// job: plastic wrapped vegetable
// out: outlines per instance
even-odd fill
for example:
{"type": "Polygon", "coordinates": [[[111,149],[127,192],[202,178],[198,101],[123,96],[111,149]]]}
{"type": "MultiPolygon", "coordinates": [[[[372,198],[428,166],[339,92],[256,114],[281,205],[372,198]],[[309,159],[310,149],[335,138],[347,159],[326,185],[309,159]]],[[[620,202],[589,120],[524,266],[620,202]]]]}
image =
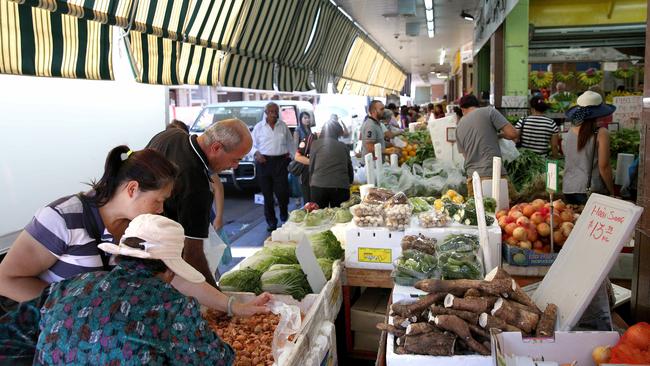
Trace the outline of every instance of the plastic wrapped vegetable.
{"type": "Polygon", "coordinates": [[[372,205],[361,203],[362,204],[355,205],[350,208],[350,212],[356,217],[373,216],[383,216],[384,211],[382,207],[378,205],[372,205]]]}
{"type": "Polygon", "coordinates": [[[437,252],[441,253],[447,251],[470,252],[474,252],[478,250],[479,246],[479,241],[478,236],[474,235],[466,234],[453,234],[446,237],[443,242],[439,243],[436,248],[437,252]]]}
{"type": "Polygon", "coordinates": [[[314,210],[316,211],[308,212],[306,215],[303,222],[305,226],[310,227],[315,227],[320,226],[328,222],[324,214],[324,211],[320,210],[314,210]]]}
{"type": "Polygon", "coordinates": [[[317,260],[325,276],[326,280],[330,280],[332,275],[333,265],[334,260],[327,258],[317,258],[317,260]]]}
{"type": "Polygon", "coordinates": [[[340,208],[342,209],[337,209],[335,213],[335,222],[338,223],[346,223],[351,221],[353,216],[351,214],[349,209],[340,208]]]}
{"type": "Polygon", "coordinates": [[[258,294],[262,293],[260,280],[261,276],[261,272],[250,268],[243,268],[245,269],[236,270],[226,273],[220,278],[219,285],[222,291],[237,292],[252,292],[258,294]]]}
{"type": "Polygon", "coordinates": [[[418,217],[420,226],[424,228],[441,227],[447,226],[451,221],[450,217],[444,212],[440,212],[433,210],[432,211],[422,212],[418,217]]]}
{"type": "Polygon", "coordinates": [[[431,206],[429,204],[424,198],[420,197],[416,197],[414,198],[410,198],[409,201],[413,208],[413,213],[418,213],[425,212],[431,210],[431,206]]]}
{"type": "Polygon", "coordinates": [[[339,242],[331,231],[327,230],[322,232],[310,235],[309,240],[312,247],[317,258],[328,258],[334,260],[343,258],[345,252],[344,251],[339,242]]]}
{"type": "Polygon", "coordinates": [[[268,292],[276,294],[289,294],[299,301],[312,291],[311,290],[306,277],[299,265],[272,265],[261,277],[261,286],[262,290],[268,292]]]}
{"type": "Polygon", "coordinates": [[[396,269],[402,273],[422,279],[431,278],[435,273],[437,266],[437,260],[435,256],[421,252],[417,250],[405,250],[399,258],[394,263],[396,269]]]}
{"type": "Polygon", "coordinates": [[[383,216],[355,216],[353,219],[354,224],[360,227],[380,227],[384,225],[384,221],[383,216]]]}
{"type": "Polygon", "coordinates": [[[290,222],[299,223],[303,222],[304,219],[307,213],[306,210],[302,209],[298,209],[290,212],[289,219],[290,222]]]}
{"type": "Polygon", "coordinates": [[[368,193],[364,199],[363,203],[376,205],[380,205],[384,203],[389,199],[394,196],[394,192],[388,189],[373,187],[368,190],[368,193]]]}
{"type": "Polygon", "coordinates": [[[471,252],[463,253],[459,252],[450,251],[438,255],[439,267],[443,279],[483,279],[483,271],[482,262],[475,253],[471,252]]]}
{"type": "Polygon", "coordinates": [[[398,205],[410,205],[409,200],[405,193],[402,192],[398,192],[389,199],[383,204],[384,208],[387,209],[393,206],[398,205]]]}
{"type": "Polygon", "coordinates": [[[413,249],[427,254],[434,255],[435,251],[436,240],[432,238],[428,238],[424,236],[420,235],[416,236],[408,235],[404,236],[401,242],[401,247],[403,251],[413,249]]]}

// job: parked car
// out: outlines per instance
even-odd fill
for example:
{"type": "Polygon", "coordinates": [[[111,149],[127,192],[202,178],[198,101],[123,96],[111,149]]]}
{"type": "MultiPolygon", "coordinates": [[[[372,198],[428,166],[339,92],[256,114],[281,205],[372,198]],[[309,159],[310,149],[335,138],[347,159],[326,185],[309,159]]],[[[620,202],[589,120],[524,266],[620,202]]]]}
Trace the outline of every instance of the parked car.
{"type": "MultiPolygon", "coordinates": [[[[238,102],[228,102],[209,105],[203,108],[190,128],[190,133],[195,134],[199,134],[204,132],[206,128],[218,121],[231,118],[236,118],[241,120],[246,123],[251,131],[258,122],[261,121],[264,115],[264,108],[271,101],[240,101],[238,102]]],[[[243,189],[257,186],[254,159],[255,150],[253,148],[240,162],[238,168],[234,170],[230,169],[219,173],[219,178],[224,185],[234,186],[237,189],[243,189]]],[[[279,106],[280,112],[280,119],[286,123],[293,133],[297,125],[300,113],[305,112],[310,113],[313,121],[314,115],[312,104],[305,101],[277,100],[273,100],[279,106]]]]}

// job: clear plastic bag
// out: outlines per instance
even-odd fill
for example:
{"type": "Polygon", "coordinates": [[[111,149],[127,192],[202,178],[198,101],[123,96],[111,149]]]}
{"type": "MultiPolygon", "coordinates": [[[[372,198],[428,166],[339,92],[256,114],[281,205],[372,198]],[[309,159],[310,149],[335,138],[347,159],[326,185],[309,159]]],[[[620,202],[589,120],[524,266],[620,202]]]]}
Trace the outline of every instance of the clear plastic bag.
{"type": "Polygon", "coordinates": [[[446,237],[445,240],[437,245],[436,250],[439,270],[442,278],[446,280],[449,279],[482,279],[484,271],[482,256],[477,236],[466,234],[453,234],[446,237]]]}
{"type": "Polygon", "coordinates": [[[433,278],[434,275],[437,268],[437,258],[433,255],[424,253],[417,250],[410,249],[402,252],[402,254],[394,263],[395,269],[400,272],[416,278],[422,279],[433,278]]]}
{"type": "Polygon", "coordinates": [[[280,316],[279,322],[274,332],[272,347],[272,353],[275,360],[280,360],[281,355],[289,350],[292,344],[289,340],[290,336],[298,333],[302,324],[300,308],[294,305],[290,305],[277,301],[273,301],[268,304],[270,310],[272,313],[280,316]]]}
{"type": "Polygon", "coordinates": [[[394,192],[388,189],[376,187],[373,187],[368,190],[368,193],[364,199],[363,203],[374,205],[380,205],[384,203],[393,196],[394,196],[394,192]]]}
{"type": "Polygon", "coordinates": [[[501,138],[498,141],[501,153],[501,157],[504,163],[507,163],[516,160],[520,154],[516,147],[516,143],[514,141],[501,138]]]}
{"type": "Polygon", "coordinates": [[[353,221],[356,226],[363,227],[380,227],[384,225],[384,221],[383,216],[354,216],[353,221]]]}
{"type": "Polygon", "coordinates": [[[444,212],[437,212],[436,210],[432,210],[420,214],[418,217],[420,226],[424,228],[441,227],[448,226],[451,222],[451,218],[444,212]]]}
{"type": "Polygon", "coordinates": [[[401,247],[403,251],[413,249],[427,254],[434,255],[436,252],[435,247],[436,243],[436,239],[426,237],[422,235],[415,236],[413,235],[407,235],[402,238],[401,243],[401,247]]]}
{"type": "Polygon", "coordinates": [[[382,206],[377,205],[373,205],[363,203],[352,206],[349,211],[356,217],[373,216],[383,216],[384,211],[382,206]]]}

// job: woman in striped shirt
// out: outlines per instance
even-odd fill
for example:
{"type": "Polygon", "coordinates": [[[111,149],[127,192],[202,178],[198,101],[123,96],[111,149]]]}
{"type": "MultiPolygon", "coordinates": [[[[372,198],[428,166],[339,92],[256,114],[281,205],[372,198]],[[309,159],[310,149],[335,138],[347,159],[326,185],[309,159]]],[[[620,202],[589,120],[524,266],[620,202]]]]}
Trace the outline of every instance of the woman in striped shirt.
{"type": "Polygon", "coordinates": [[[545,103],[541,96],[534,96],[530,102],[531,114],[528,116],[519,120],[515,126],[520,131],[520,143],[519,147],[528,149],[545,156],[549,153],[549,141],[551,146],[551,155],[556,158],[559,154],[559,128],[555,122],[544,115],[545,111],[549,109],[549,105],[545,103]]]}

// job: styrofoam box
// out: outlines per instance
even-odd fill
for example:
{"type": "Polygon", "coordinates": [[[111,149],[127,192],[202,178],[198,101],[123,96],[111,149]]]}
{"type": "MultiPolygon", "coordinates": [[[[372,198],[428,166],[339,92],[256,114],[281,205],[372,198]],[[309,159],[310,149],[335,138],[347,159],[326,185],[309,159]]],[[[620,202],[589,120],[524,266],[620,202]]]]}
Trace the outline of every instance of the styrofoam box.
{"type": "Polygon", "coordinates": [[[395,231],[389,231],[386,227],[372,228],[365,228],[352,225],[346,230],[345,266],[351,268],[373,269],[384,270],[392,270],[394,261],[401,255],[401,241],[405,232],[395,231]]]}
{"type": "Polygon", "coordinates": [[[505,366],[513,366],[524,365],[526,361],[520,357],[535,359],[554,362],[562,364],[577,361],[577,365],[593,365],[592,352],[596,346],[614,346],[618,341],[620,335],[616,332],[568,332],[556,331],[554,338],[523,338],[520,332],[498,332],[493,330],[491,337],[493,359],[496,365],[496,359],[505,360],[505,366]],[[513,356],[520,356],[519,360],[513,356]]]}
{"type": "MultiPolygon", "coordinates": [[[[417,235],[421,234],[427,237],[435,239],[439,242],[445,239],[448,235],[457,234],[469,234],[478,235],[478,227],[457,225],[447,227],[431,228],[421,228],[417,225],[412,224],[404,233],[406,235],[417,235]]],[[[488,226],[488,244],[489,248],[482,248],[484,267],[486,273],[499,266],[501,255],[501,230],[498,225],[488,226]]]]}
{"type": "MultiPolygon", "coordinates": [[[[470,355],[456,356],[437,356],[415,355],[399,355],[394,353],[394,336],[388,332],[386,351],[386,366],[427,366],[431,365],[452,366],[493,366],[493,361],[491,356],[470,355]]],[[[392,324],[392,317],[389,318],[389,323],[392,324]]]]}

